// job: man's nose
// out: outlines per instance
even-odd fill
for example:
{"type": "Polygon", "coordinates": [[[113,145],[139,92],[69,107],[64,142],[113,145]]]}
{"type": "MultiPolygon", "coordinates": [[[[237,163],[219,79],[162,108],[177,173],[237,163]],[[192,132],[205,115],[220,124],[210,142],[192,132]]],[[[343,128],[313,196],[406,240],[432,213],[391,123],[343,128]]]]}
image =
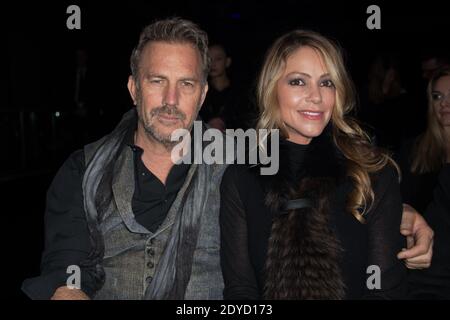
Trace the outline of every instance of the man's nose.
{"type": "Polygon", "coordinates": [[[172,105],[172,106],[176,106],[178,105],[179,95],[178,88],[175,83],[173,86],[172,84],[168,84],[165,89],[163,97],[163,104],[172,105]]]}

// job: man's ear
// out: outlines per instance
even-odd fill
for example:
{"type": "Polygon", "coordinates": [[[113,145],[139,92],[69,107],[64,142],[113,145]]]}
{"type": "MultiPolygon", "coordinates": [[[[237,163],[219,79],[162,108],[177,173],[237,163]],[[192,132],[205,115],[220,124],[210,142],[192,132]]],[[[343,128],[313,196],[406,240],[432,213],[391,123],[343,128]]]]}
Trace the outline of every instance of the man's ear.
{"type": "Polygon", "coordinates": [[[137,92],[136,83],[133,77],[133,76],[130,75],[128,79],[127,87],[131,97],[134,105],[137,105],[137,92]]]}
{"type": "Polygon", "coordinates": [[[208,91],[209,87],[207,81],[204,87],[203,87],[200,106],[199,110],[200,108],[201,110],[201,107],[203,104],[206,97],[206,95],[208,91]]]}
{"type": "Polygon", "coordinates": [[[226,62],[226,66],[227,68],[231,65],[232,61],[233,60],[229,57],[227,57],[226,62]]]}

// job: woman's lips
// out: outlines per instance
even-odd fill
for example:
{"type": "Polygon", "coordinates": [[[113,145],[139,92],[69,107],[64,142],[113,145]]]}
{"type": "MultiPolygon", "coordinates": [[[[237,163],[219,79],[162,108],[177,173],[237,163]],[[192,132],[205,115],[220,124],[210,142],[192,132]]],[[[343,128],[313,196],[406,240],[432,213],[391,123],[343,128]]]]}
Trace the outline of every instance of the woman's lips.
{"type": "Polygon", "coordinates": [[[318,120],[322,119],[323,116],[323,112],[309,111],[298,111],[303,117],[309,120],[318,120]]]}

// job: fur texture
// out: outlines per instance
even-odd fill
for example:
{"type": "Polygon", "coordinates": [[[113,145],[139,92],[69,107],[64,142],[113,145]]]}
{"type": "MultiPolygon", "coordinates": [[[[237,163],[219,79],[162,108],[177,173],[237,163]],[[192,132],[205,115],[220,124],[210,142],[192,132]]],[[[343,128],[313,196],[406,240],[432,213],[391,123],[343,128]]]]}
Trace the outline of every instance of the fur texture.
{"type": "Polygon", "coordinates": [[[329,226],[330,202],[337,184],[343,179],[345,171],[345,160],[332,142],[329,127],[325,132],[319,137],[314,139],[309,146],[299,172],[291,172],[289,164],[289,150],[280,144],[280,169],[275,176],[261,176],[266,193],[266,204],[274,214],[271,235],[269,239],[265,273],[264,299],[343,299],[345,295],[345,290],[339,266],[339,257],[343,249],[338,240],[329,226]],[[291,210],[285,213],[281,210],[287,201],[300,198],[310,198],[314,204],[312,208],[306,208],[291,210]]]}

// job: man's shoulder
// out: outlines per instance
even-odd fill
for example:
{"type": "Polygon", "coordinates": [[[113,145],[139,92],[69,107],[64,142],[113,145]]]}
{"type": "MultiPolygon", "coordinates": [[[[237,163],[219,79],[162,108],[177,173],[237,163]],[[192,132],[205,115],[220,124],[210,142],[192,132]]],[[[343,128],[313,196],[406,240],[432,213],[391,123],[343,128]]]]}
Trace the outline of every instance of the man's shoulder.
{"type": "Polygon", "coordinates": [[[96,149],[101,145],[105,138],[104,136],[96,141],[95,141],[84,146],[80,149],[78,149],[71,153],[67,158],[63,164],[62,167],[68,169],[74,170],[83,171],[85,166],[86,160],[86,152],[91,153],[92,153],[91,157],[92,156],[96,149]]]}
{"type": "Polygon", "coordinates": [[[93,156],[98,147],[102,145],[105,140],[107,136],[104,136],[99,139],[95,141],[85,145],[83,148],[84,163],[88,163],[89,161],[93,156]]]}
{"type": "Polygon", "coordinates": [[[84,154],[83,149],[78,149],[70,154],[62,164],[57,171],[53,179],[49,190],[51,194],[57,193],[61,196],[60,191],[64,196],[68,195],[64,190],[75,190],[78,186],[81,180],[84,173],[84,154]]]}

